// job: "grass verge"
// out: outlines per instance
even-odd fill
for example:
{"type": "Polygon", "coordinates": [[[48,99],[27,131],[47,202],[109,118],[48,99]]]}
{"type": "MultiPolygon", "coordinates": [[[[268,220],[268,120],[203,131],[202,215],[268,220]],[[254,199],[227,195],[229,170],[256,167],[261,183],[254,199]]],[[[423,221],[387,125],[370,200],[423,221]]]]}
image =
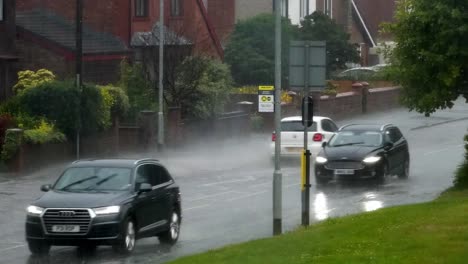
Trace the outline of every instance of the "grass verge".
{"type": "Polygon", "coordinates": [[[401,263],[468,263],[468,191],[450,190],[443,193],[436,201],[420,204],[386,208],[373,212],[326,220],[307,228],[301,228],[295,231],[276,237],[258,240],[236,245],[229,246],[197,255],[186,257],[170,262],[174,264],[221,263],[225,264],[232,263],[274,263],[283,264],[306,263],[360,263],[386,263],[390,264],[401,263]]]}

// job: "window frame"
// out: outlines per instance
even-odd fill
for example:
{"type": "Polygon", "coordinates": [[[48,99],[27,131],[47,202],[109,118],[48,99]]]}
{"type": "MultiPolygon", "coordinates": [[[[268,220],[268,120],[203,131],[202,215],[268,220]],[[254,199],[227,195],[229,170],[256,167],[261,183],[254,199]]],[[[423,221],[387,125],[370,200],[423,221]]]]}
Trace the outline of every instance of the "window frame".
{"type": "Polygon", "coordinates": [[[134,9],[134,17],[137,18],[147,18],[149,15],[149,0],[135,0],[134,9]],[[140,13],[140,11],[143,11],[143,13],[140,13]],[[143,9],[143,10],[140,9],[144,8],[143,9]]]}
{"type": "Polygon", "coordinates": [[[5,6],[5,2],[4,0],[0,0],[0,23],[4,22],[6,20],[5,17],[6,17],[4,13],[6,8],[5,6]]]}
{"type": "Polygon", "coordinates": [[[170,15],[173,17],[179,17],[183,16],[183,0],[171,0],[170,5],[170,15]]]}
{"type": "Polygon", "coordinates": [[[148,179],[150,182],[148,183],[152,186],[152,190],[156,190],[174,183],[173,179],[165,167],[158,164],[152,163],[145,163],[138,165],[135,170],[135,188],[134,186],[135,191],[138,191],[139,186],[137,186],[138,182],[137,183],[139,169],[143,167],[144,166],[150,166],[155,168],[149,168],[152,169],[157,169],[161,171],[167,178],[167,181],[163,182],[157,182],[157,178],[152,180],[150,174],[148,179]]]}

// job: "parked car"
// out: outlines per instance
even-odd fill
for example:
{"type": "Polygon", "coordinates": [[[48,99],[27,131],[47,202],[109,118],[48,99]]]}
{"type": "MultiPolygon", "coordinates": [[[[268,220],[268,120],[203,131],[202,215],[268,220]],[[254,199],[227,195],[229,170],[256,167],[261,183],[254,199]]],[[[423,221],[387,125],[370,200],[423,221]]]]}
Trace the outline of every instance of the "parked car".
{"type": "MultiPolygon", "coordinates": [[[[302,124],[302,117],[300,116],[285,117],[281,121],[281,157],[287,158],[288,157],[299,157],[303,153],[304,145],[304,127],[302,124]]],[[[334,121],[328,117],[314,116],[313,119],[313,123],[308,129],[308,148],[314,158],[321,149],[322,143],[329,140],[338,128],[334,121]]],[[[272,132],[272,141],[270,147],[273,158],[275,154],[275,148],[276,132],[272,132]]]]}
{"type": "Polygon", "coordinates": [[[337,80],[338,79],[342,79],[358,81],[359,80],[366,80],[370,78],[375,75],[378,71],[377,69],[370,67],[355,67],[357,68],[353,68],[343,71],[336,75],[337,80]]]}
{"type": "Polygon", "coordinates": [[[77,246],[89,249],[94,249],[99,245],[111,245],[115,251],[126,254],[131,253],[135,247],[136,239],[146,237],[157,236],[162,243],[173,244],[178,240],[181,221],[181,200],[179,188],[168,171],[159,161],[152,159],[133,160],[129,159],[110,159],[106,160],[89,160],[77,161],[68,166],[53,185],[43,185],[40,189],[46,193],[27,207],[26,226],[26,238],[30,251],[34,254],[46,254],[52,245],[69,246],[77,246]]]}
{"type": "Polygon", "coordinates": [[[353,125],[343,126],[327,144],[323,144],[323,148],[315,159],[315,175],[317,184],[324,184],[336,177],[345,179],[366,178],[372,178],[382,180],[387,176],[396,174],[401,178],[407,178],[409,174],[410,158],[408,143],[398,127],[391,124],[383,125],[353,125]]]}

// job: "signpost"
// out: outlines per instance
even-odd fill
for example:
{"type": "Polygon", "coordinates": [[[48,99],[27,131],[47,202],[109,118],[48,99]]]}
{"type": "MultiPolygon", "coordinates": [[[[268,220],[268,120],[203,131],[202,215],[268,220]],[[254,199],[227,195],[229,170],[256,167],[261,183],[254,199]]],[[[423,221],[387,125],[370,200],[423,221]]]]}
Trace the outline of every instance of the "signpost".
{"type": "Polygon", "coordinates": [[[274,106],[274,86],[259,86],[258,95],[258,112],[273,113],[275,109],[274,106]]]}
{"type": "Polygon", "coordinates": [[[304,96],[302,110],[302,122],[304,126],[304,151],[301,160],[301,182],[302,204],[302,212],[301,217],[303,226],[308,226],[310,218],[310,158],[311,154],[308,148],[308,129],[313,123],[313,102],[309,101],[313,99],[308,95],[312,91],[319,92],[325,88],[326,83],[325,79],[326,75],[326,43],[323,41],[292,41],[290,45],[290,56],[289,79],[290,89],[298,91],[302,89],[304,96]]]}

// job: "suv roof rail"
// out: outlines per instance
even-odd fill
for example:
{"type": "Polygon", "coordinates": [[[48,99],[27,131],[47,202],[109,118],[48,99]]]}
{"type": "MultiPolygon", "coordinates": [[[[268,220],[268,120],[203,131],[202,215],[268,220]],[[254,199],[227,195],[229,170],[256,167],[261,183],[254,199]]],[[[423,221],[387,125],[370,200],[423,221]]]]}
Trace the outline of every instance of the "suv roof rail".
{"type": "Polygon", "coordinates": [[[382,125],[380,129],[382,132],[386,127],[390,126],[393,126],[393,124],[389,123],[382,125]]]}
{"type": "Polygon", "coordinates": [[[140,159],[136,160],[134,164],[137,164],[150,161],[155,162],[159,162],[159,160],[158,159],[150,158],[142,158],[144,159],[140,159]]]}

